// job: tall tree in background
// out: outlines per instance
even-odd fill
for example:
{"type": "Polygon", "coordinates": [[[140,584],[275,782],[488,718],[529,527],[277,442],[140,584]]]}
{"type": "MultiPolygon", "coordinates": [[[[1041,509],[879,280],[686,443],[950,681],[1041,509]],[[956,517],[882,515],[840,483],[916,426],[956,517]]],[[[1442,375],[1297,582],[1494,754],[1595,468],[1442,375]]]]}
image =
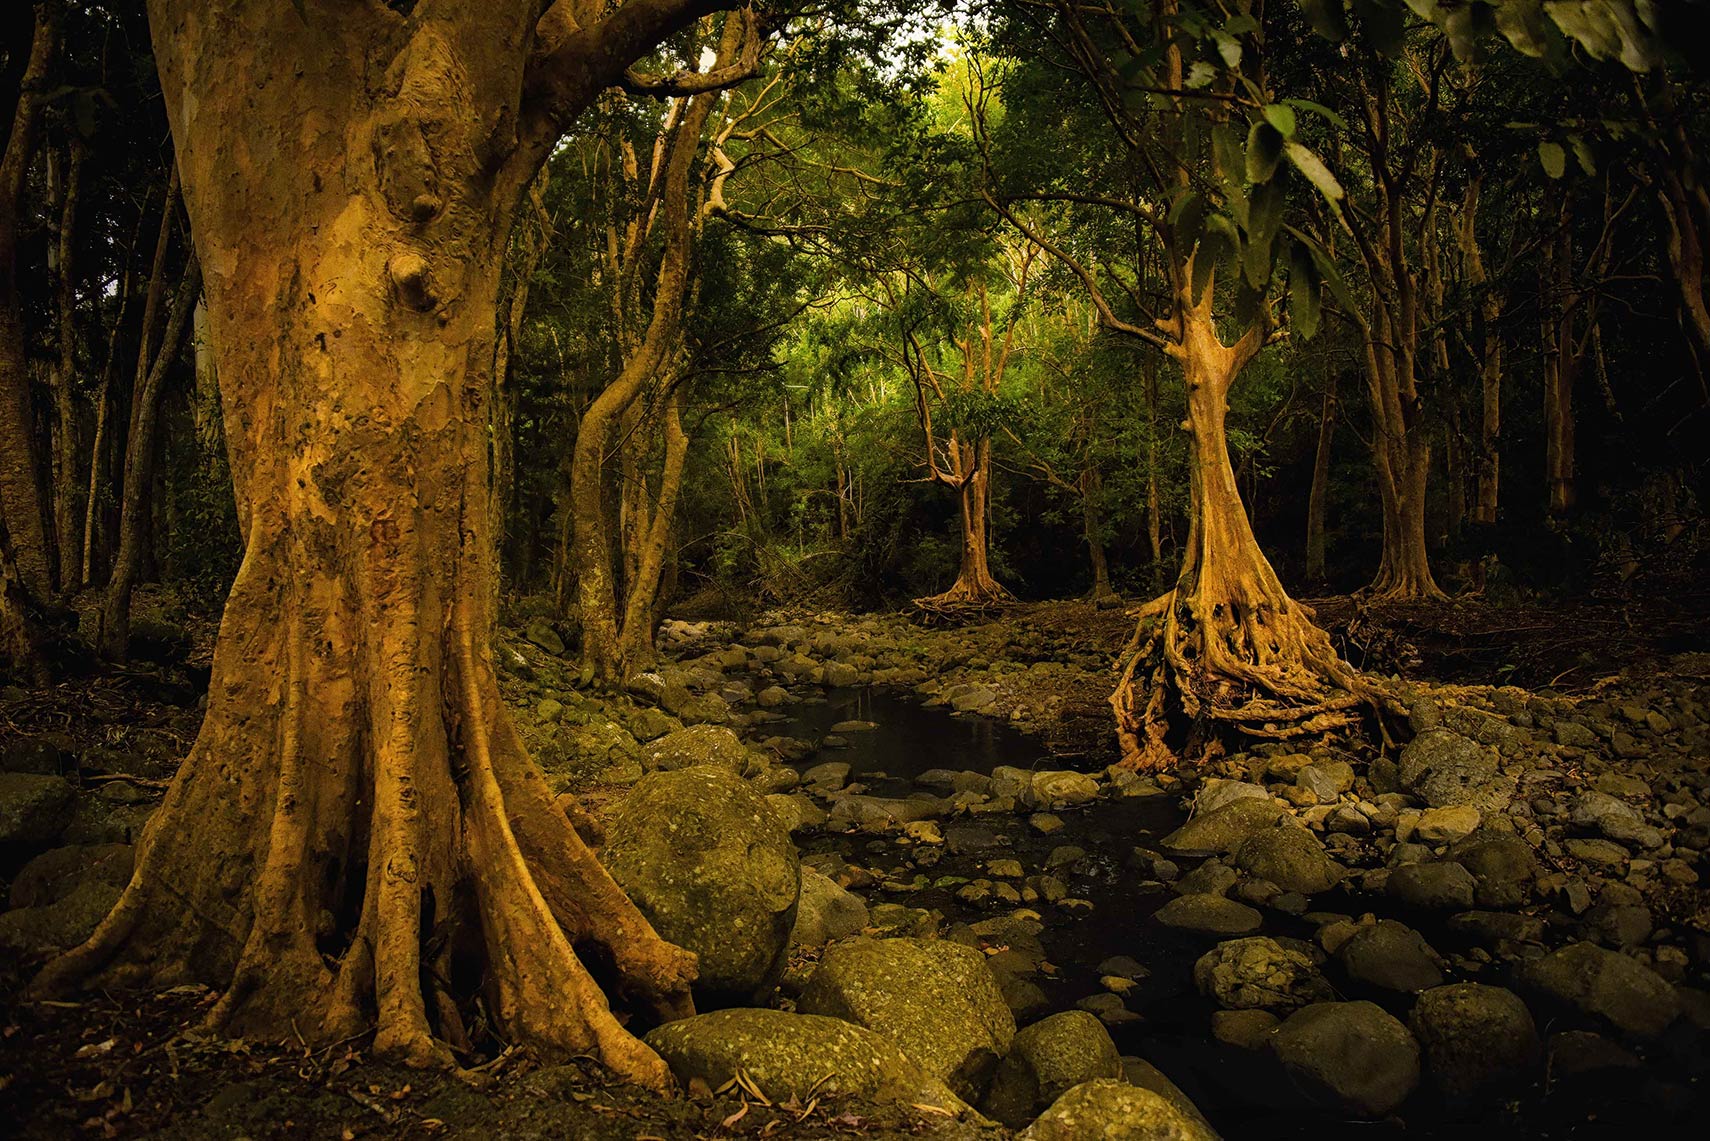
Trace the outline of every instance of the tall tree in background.
{"type": "Polygon", "coordinates": [[[150,0],[150,24],[206,298],[245,553],[221,623],[203,730],[139,845],[135,877],[90,941],[52,963],[34,983],[37,994],[83,985],[162,985],[204,978],[223,989],[208,1022],[230,1034],[327,1044],[377,1025],[375,1049],[421,1063],[444,1063],[467,1036],[458,1008],[478,988],[504,1038],[559,1054],[594,1054],[626,1078],[664,1085],[669,1075],[657,1057],[619,1024],[590,965],[627,997],[660,1013],[687,1011],[693,957],[659,939],[556,807],[500,699],[488,642],[495,570],[489,430],[500,268],[517,202],[568,124],[658,43],[720,5],[719,0],[635,0],[616,8],[583,0],[420,0],[406,16],[378,2],[242,3],[150,0]]]}

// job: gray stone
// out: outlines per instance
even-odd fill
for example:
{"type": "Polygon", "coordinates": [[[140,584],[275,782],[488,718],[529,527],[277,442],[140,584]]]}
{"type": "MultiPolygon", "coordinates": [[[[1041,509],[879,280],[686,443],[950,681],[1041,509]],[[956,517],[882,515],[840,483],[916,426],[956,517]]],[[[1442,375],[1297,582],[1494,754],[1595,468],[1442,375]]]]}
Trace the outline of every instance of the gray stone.
{"type": "Polygon", "coordinates": [[[1023,795],[1023,802],[1030,808],[1053,808],[1083,804],[1096,798],[1099,788],[1096,779],[1089,775],[1069,770],[1046,770],[1034,773],[1023,795]]]}
{"type": "Polygon", "coordinates": [[[1421,1045],[1432,1085],[1453,1107],[1473,1104],[1523,1083],[1537,1067],[1543,1053],[1533,1018],[1523,1001],[1509,990],[1473,983],[1456,983],[1427,990],[1415,1003],[1409,1018],[1411,1030],[1421,1045]]]}
{"type": "Polygon", "coordinates": [[[1262,785],[1243,781],[1212,778],[1204,782],[1194,799],[1193,807],[1196,814],[1210,813],[1237,800],[1246,798],[1270,801],[1271,795],[1262,785]]]}
{"type": "Polygon", "coordinates": [[[753,762],[758,769],[758,760],[729,728],[703,724],[676,730],[648,743],[641,751],[643,765],[650,771],[675,771],[695,766],[720,767],[741,776],[753,762]]]}
{"type": "Polygon", "coordinates": [[[1086,1141],[1095,1137],[1101,1141],[1215,1141],[1217,1135],[1201,1121],[1184,1114],[1160,1094],[1118,1080],[1102,1079],[1078,1085],[1060,1098],[1027,1129],[1018,1135],[1019,1141],[1086,1141]]]}
{"type": "Polygon", "coordinates": [[[0,850],[33,851],[51,846],[71,821],[74,806],[72,786],[60,776],[28,773],[0,772],[0,850]]]}
{"type": "Polygon", "coordinates": [[[1383,1118],[1398,1108],[1417,1087],[1420,1075],[1420,1048],[1405,1026],[1382,1008],[1370,1002],[1328,1002],[1309,1005],[1289,1016],[1269,1039],[1270,1049],[1295,1084],[1312,1100],[1330,1110],[1369,1119],[1383,1118]]]}
{"type": "Polygon", "coordinates": [[[1196,961],[1193,973],[1198,991],[1228,1009],[1261,1009],[1288,1010],[1333,996],[1315,961],[1303,951],[1283,945],[1269,937],[1255,936],[1223,942],[1196,961]]]}
{"type": "Polygon", "coordinates": [[[1680,1001],[1672,986],[1653,971],[1625,955],[1588,943],[1574,943],[1527,964],[1520,977],[1524,987],[1539,997],[1599,1019],[1634,1038],[1647,1039],[1659,1037],[1680,1013],[1680,1001]]]}
{"type": "Polygon", "coordinates": [[[901,938],[889,939],[856,938],[829,946],[796,1004],[800,1012],[838,1017],[868,1028],[888,1038],[929,1075],[943,1080],[960,1096],[973,1101],[984,1092],[1000,1059],[1008,1052],[1015,1034],[1014,1018],[979,950],[945,940],[901,938]]]}
{"type": "Polygon", "coordinates": [[[815,947],[857,933],[867,926],[870,918],[869,910],[864,900],[811,868],[803,867],[801,871],[801,888],[795,924],[789,940],[793,946],[815,947]]]}
{"type": "Polygon", "coordinates": [[[1661,831],[1645,823],[1641,813],[1631,805],[1603,792],[1584,791],[1575,798],[1571,812],[1571,823],[1577,827],[1595,831],[1608,839],[1649,849],[1660,846],[1663,841],[1661,831]]]}
{"type": "Polygon", "coordinates": [[[1256,1050],[1262,1048],[1281,1020],[1277,1015],[1266,1010],[1254,1008],[1238,1010],[1220,1010],[1212,1012],[1211,1025],[1213,1036],[1223,1044],[1244,1050],[1256,1050]]]}
{"type": "Polygon", "coordinates": [[[1326,891],[1335,886],[1344,875],[1344,869],[1331,859],[1316,836],[1303,828],[1285,825],[1260,831],[1252,835],[1235,851],[1233,861],[1243,871],[1276,884],[1285,890],[1310,894],[1326,891]]]}
{"type": "Polygon", "coordinates": [[[10,904],[13,908],[43,907],[55,903],[69,895],[84,883],[93,881],[122,889],[130,881],[134,859],[134,847],[128,843],[63,846],[41,853],[19,870],[11,885],[10,904]]]}
{"type": "Polygon", "coordinates": [[[1422,812],[1416,822],[1413,835],[1420,842],[1428,844],[1451,843],[1465,838],[1477,829],[1481,821],[1481,812],[1470,803],[1436,808],[1429,808],[1422,812]]]}
{"type": "Polygon", "coordinates": [[[43,957],[78,946],[86,940],[110,911],[121,895],[123,887],[88,878],[63,896],[45,905],[19,908],[0,914],[0,949],[21,960],[43,957]]]}
{"type": "Polygon", "coordinates": [[[529,622],[524,632],[524,638],[539,648],[553,655],[562,655],[565,651],[565,645],[550,621],[542,617],[536,617],[529,622]]]}
{"type": "Polygon", "coordinates": [[[1408,863],[1391,870],[1385,885],[1387,894],[1408,906],[1425,910],[1461,911],[1473,907],[1477,883],[1466,868],[1455,862],[1408,863]]]}
{"type": "Polygon", "coordinates": [[[1523,841],[1512,835],[1477,833],[1453,846],[1450,853],[1453,860],[1466,868],[1476,880],[1476,901],[1480,906],[1490,908],[1516,908],[1525,901],[1537,872],[1537,860],[1530,847],[1523,841]]]}
{"type": "Polygon", "coordinates": [[[1369,986],[1400,993],[1415,993],[1442,985],[1444,978],[1438,964],[1440,958],[1418,933],[1405,925],[1391,920],[1381,920],[1374,924],[1361,926],[1337,948],[1336,957],[1351,979],[1369,986]]]}
{"type": "Polygon", "coordinates": [[[1280,819],[1289,815],[1284,806],[1271,799],[1241,798],[1204,815],[1198,815],[1160,841],[1160,846],[1174,851],[1231,853],[1254,833],[1272,828],[1280,819]]]}
{"type": "Polygon", "coordinates": [[[1217,894],[1185,894],[1169,901],[1154,913],[1155,918],[1166,927],[1207,935],[1230,936],[1248,935],[1258,931],[1262,925],[1262,915],[1252,908],[1217,894]]]}
{"type": "Polygon", "coordinates": [[[957,1112],[965,1107],[940,1081],[933,1079],[882,1035],[840,1019],[772,1010],[738,1008],[717,1011],[671,1022],[650,1031],[645,1038],[684,1087],[697,1079],[716,1090],[741,1073],[772,1101],[854,1097],[884,1102],[931,1104],[957,1112]]]}
{"type": "Polygon", "coordinates": [[[1516,781],[1499,773],[1497,753],[1477,742],[1445,729],[1430,729],[1418,735],[1404,747],[1398,761],[1400,780],[1409,791],[1419,796],[1432,808],[1469,804],[1485,812],[1499,812],[1511,801],[1516,781]]]}
{"type": "Polygon", "coordinates": [[[699,973],[694,987],[698,1003],[712,1005],[748,1000],[767,994],[781,973],[796,915],[800,882],[798,858],[788,833],[768,806],[742,779],[721,768],[696,767],[649,775],[635,786],[610,822],[602,862],[662,937],[699,955],[699,973]]]}
{"type": "Polygon", "coordinates": [[[1345,762],[1331,761],[1327,762],[1315,762],[1302,767],[1296,774],[1296,785],[1311,792],[1320,803],[1330,804],[1336,802],[1340,795],[1353,787],[1354,773],[1352,767],[1345,762]]]}
{"type": "Polygon", "coordinates": [[[1213,859],[1206,861],[1178,879],[1174,885],[1176,891],[1181,894],[1202,894],[1223,895],[1239,881],[1239,872],[1218,860],[1213,859]]]}
{"type": "Polygon", "coordinates": [[[1123,1077],[1123,1061],[1105,1026],[1089,1012],[1074,1010],[1052,1015],[1017,1032],[1012,1047],[999,1065],[982,1109],[989,1116],[1012,1128],[1021,1128],[1070,1089],[1086,1081],[1123,1077]]]}
{"type": "Polygon", "coordinates": [[[71,767],[71,759],[57,741],[48,736],[34,736],[17,740],[0,749],[0,772],[9,772],[56,776],[60,775],[71,767]]]}

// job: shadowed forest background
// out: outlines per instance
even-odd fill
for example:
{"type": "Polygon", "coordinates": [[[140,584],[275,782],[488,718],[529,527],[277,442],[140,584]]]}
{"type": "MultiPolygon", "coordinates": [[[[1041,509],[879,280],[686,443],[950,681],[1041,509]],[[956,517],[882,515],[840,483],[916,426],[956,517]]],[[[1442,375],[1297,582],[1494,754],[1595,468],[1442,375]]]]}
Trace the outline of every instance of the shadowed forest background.
{"type": "Polygon", "coordinates": [[[0,1095],[30,1135],[793,1135],[1296,1136],[1358,1120],[1435,1137],[1473,1126],[1543,1137],[1686,1125],[1703,1106],[1710,955],[1709,591],[1710,249],[1704,13],[1645,0],[1141,0],[735,4],[734,0],[36,1],[0,15],[0,873],[8,887],[0,1095]]]}

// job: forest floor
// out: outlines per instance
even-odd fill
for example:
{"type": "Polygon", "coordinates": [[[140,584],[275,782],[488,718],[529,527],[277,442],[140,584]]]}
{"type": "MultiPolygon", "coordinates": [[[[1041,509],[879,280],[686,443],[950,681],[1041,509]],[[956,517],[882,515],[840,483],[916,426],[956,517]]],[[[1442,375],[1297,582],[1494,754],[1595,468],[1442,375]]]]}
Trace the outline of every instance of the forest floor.
{"type": "MultiPolygon", "coordinates": [[[[607,1083],[594,1066],[537,1067],[524,1055],[493,1056],[478,1085],[372,1061],[359,1041],[324,1051],[212,1040],[195,1029],[211,993],[193,988],[150,997],[98,995],[73,1004],[20,1004],[12,998],[40,957],[94,923],[128,874],[128,849],[198,728],[211,626],[156,598],[158,622],[146,625],[166,661],[72,679],[46,690],[0,690],[0,770],[63,773],[79,790],[52,844],[84,855],[75,875],[46,865],[9,883],[15,909],[0,919],[0,1112],[20,1136],[284,1137],[289,1136],[718,1137],[985,1136],[992,1130],[872,1103],[771,1107],[739,1094],[666,1100],[607,1083]]],[[[1710,902],[1699,880],[1710,822],[1710,660],[1703,613],[1673,597],[1650,602],[1431,605],[1364,610],[1339,597],[1314,604],[1350,659],[1376,672],[1449,682],[1413,708],[1417,730],[1445,724],[1500,749],[1518,787],[1510,819],[1537,821],[1535,893],[1512,907],[1478,899],[1488,932],[1461,938],[1409,908],[1398,911],[1448,950],[1436,963],[1450,979],[1507,979],[1529,959],[1579,938],[1618,948],[1674,985],[1681,1014],[1667,1037],[1636,1041],[1592,1017],[1538,1023],[1565,1051],[1557,1084],[1510,1101],[1506,1118],[1646,1120],[1610,1089],[1610,1075],[1641,1073],[1628,1092],[1676,1122],[1703,1102],[1710,902]],[[1657,834],[1620,842],[1575,821],[1585,791],[1613,794],[1657,834]],[[1561,1076],[1593,1054],[1587,1070],[1610,1103],[1588,1101],[1561,1076]]],[[[919,627],[900,615],[773,614],[747,624],[669,622],[661,638],[667,667],[627,696],[580,693],[557,630],[523,605],[500,639],[504,691],[549,778],[605,814],[647,768],[645,744],[696,722],[731,724],[781,772],[851,755],[815,707],[834,709],[870,684],[943,709],[934,717],[1026,735],[1035,766],[1100,774],[1110,759],[1110,663],[1133,631],[1124,610],[1063,601],[1020,606],[995,620],[958,629],[919,627]]],[[[880,813],[893,773],[859,770],[829,784],[767,778],[811,865],[869,896],[875,920],[922,922],[979,944],[1005,907],[1001,880],[980,876],[998,842],[1029,865],[1025,904],[1041,913],[1039,954],[1017,976],[1043,987],[1051,1007],[1096,1011],[1127,1051],[1148,1055],[1147,1034],[1173,1042],[1156,1057],[1205,1106],[1221,1097],[1203,1078],[1210,1039],[1190,981],[1148,957],[1157,998],[1110,1002],[1091,967],[1072,960],[1104,958],[1079,906],[1097,910],[1113,939],[1152,942],[1155,955],[1191,961],[1205,945],[1162,936],[1150,916],[1202,871],[1151,846],[1207,773],[1164,774],[1140,790],[1102,774],[1099,805],[1057,809],[1070,831],[1010,843],[998,795],[945,808],[946,860],[938,869],[880,813]],[[1057,864],[1065,836],[1094,850],[1078,864],[1057,864]],[[923,892],[924,870],[958,872],[923,892]],[[1137,886],[1146,903],[1114,922],[1137,886]],[[1141,805],[1146,817],[1108,814],[1141,805]],[[1058,878],[1074,895],[1045,890],[1058,878]]],[[[1410,843],[1409,822],[1377,811],[1357,836],[1327,826],[1330,807],[1291,799],[1354,884],[1307,914],[1243,881],[1231,894],[1265,910],[1267,931],[1330,947],[1323,933],[1383,906],[1397,846],[1410,843]]],[[[1271,749],[1225,759],[1215,776],[1276,789],[1288,753],[1271,749]]],[[[1382,809],[1365,753],[1358,759],[1360,805],[1382,809]]],[[[813,954],[798,957],[784,983],[786,1006],[813,954]]],[[[1247,1117],[1212,1115],[1229,1135],[1244,1134],[1247,1117]]],[[[930,782],[931,749],[905,775],[930,782]]]]}

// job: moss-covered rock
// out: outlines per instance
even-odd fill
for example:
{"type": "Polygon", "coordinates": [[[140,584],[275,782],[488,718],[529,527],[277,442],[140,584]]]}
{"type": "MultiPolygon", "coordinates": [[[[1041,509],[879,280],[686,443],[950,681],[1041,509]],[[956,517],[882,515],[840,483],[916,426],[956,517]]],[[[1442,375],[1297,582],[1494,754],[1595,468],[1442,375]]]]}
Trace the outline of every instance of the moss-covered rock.
{"type": "Polygon", "coordinates": [[[1080,1084],[1063,1095],[1025,1131],[1018,1135],[1020,1141],[1087,1141],[1090,1137],[1105,1141],[1216,1141],[1218,1135],[1201,1122],[1184,1114],[1159,1094],[1118,1080],[1103,1079],[1080,1084]]]}
{"type": "Polygon", "coordinates": [[[1105,1026],[1091,1013],[1075,1010],[1054,1014],[1018,1031],[1010,1050],[999,1065],[982,1108],[988,1116],[1013,1128],[1020,1128],[1073,1087],[1092,1080],[1123,1077],[1123,1061],[1105,1026]]]}
{"type": "Polygon", "coordinates": [[[980,952],[961,944],[933,939],[884,939],[857,938],[830,946],[797,1003],[799,1011],[844,1019],[883,1034],[931,1076],[943,1079],[960,1096],[974,1101],[983,1093],[999,1060],[1009,1051],[1015,1034],[1014,1018],[980,952]]]}
{"type": "Polygon", "coordinates": [[[742,775],[756,759],[731,729],[709,724],[701,724],[673,731],[648,743],[642,750],[642,763],[647,770],[672,771],[698,766],[721,768],[742,775]]]}
{"type": "Polygon", "coordinates": [[[716,1091],[740,1072],[772,1101],[846,1097],[925,1104],[960,1112],[965,1106],[939,1081],[932,1078],[884,1036],[841,1019],[766,1009],[733,1008],[704,1014],[662,1025],[644,1037],[684,1086],[699,1078],[716,1091]]]}
{"type": "Polygon", "coordinates": [[[800,885],[798,856],[786,830],[766,803],[742,779],[724,768],[694,767],[647,776],[635,786],[608,826],[608,843],[600,858],[662,937],[699,955],[699,973],[694,992],[698,1004],[720,1005],[754,1001],[767,993],[781,974],[797,910],[800,885]]]}
{"type": "Polygon", "coordinates": [[[1240,798],[1207,813],[1198,815],[1160,841],[1162,847],[1174,851],[1231,853],[1254,833],[1271,828],[1290,814],[1283,805],[1271,799],[1240,798]]]}

